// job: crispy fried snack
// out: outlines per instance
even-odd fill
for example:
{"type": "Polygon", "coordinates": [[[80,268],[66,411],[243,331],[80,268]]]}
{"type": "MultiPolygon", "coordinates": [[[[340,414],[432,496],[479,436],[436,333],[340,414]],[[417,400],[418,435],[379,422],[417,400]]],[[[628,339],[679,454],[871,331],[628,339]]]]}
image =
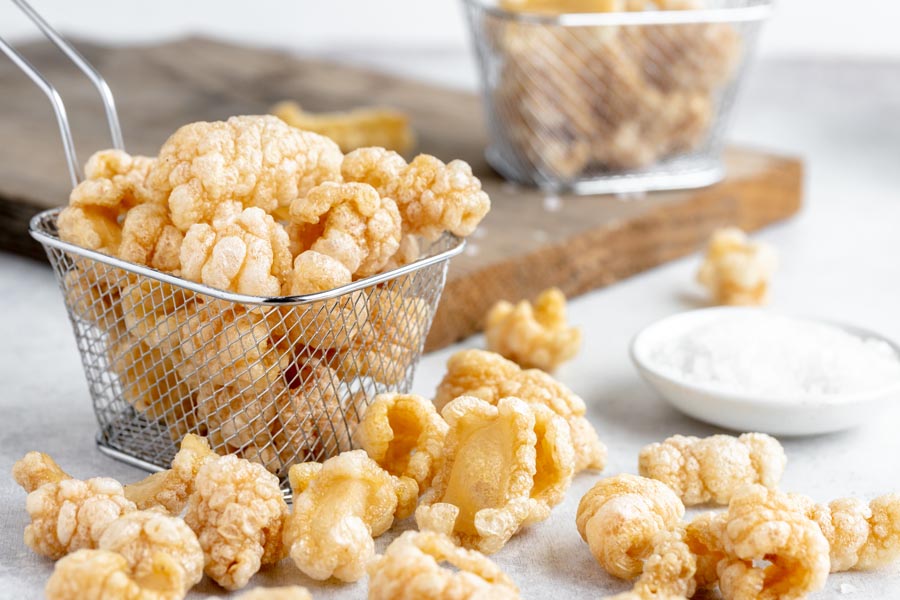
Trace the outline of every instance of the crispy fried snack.
{"type": "Polygon", "coordinates": [[[283,101],[272,107],[270,112],[295,128],[321,134],[335,141],[343,152],[349,152],[358,148],[369,147],[383,147],[390,150],[405,153],[411,150],[415,144],[415,133],[410,125],[408,116],[401,111],[388,108],[359,108],[345,112],[321,113],[311,113],[303,110],[300,105],[292,101],[283,101]]]}
{"type": "Polygon", "coordinates": [[[197,412],[200,421],[208,426],[210,442],[223,453],[235,453],[254,462],[261,462],[273,472],[279,467],[258,459],[259,450],[271,443],[274,437],[272,431],[277,418],[278,404],[278,397],[287,393],[286,388],[278,381],[269,389],[256,390],[252,388],[246,389],[239,385],[216,387],[206,384],[201,385],[198,395],[197,412]]]}
{"type": "Polygon", "coordinates": [[[657,481],[628,474],[623,474],[601,480],[590,489],[580,501],[577,513],[576,524],[581,537],[587,542],[593,555],[601,566],[611,575],[625,579],[631,579],[642,572],[644,560],[650,556],[653,550],[653,542],[658,533],[674,529],[684,514],[684,506],[670,489],[657,481]]]}
{"type": "Polygon", "coordinates": [[[695,579],[697,586],[703,588],[715,585],[718,581],[717,566],[726,556],[718,533],[722,528],[722,524],[727,517],[727,513],[718,513],[708,512],[695,517],[685,528],[684,540],[696,558],[696,570],[695,579]]]}
{"type": "Polygon", "coordinates": [[[477,551],[459,548],[449,538],[438,533],[407,531],[402,534],[389,545],[384,555],[378,557],[369,563],[369,600],[472,599],[516,600],[520,597],[518,589],[511,579],[490,560],[477,551]],[[454,569],[443,567],[441,563],[447,563],[454,569]]]}
{"type": "Polygon", "coordinates": [[[179,288],[167,283],[142,277],[130,282],[122,287],[118,306],[123,314],[122,320],[128,333],[144,342],[151,347],[159,349],[176,366],[184,360],[181,351],[180,323],[196,313],[201,304],[196,295],[191,291],[179,288]]]}
{"type": "Polygon", "coordinates": [[[154,203],[146,203],[132,208],[125,214],[121,232],[121,242],[118,248],[119,258],[167,272],[178,272],[181,264],[180,253],[184,235],[172,223],[169,217],[167,208],[163,205],[154,203]]]}
{"type": "Polygon", "coordinates": [[[305,587],[297,586],[284,586],[280,587],[258,587],[238,595],[233,600],[312,600],[312,596],[305,587]]]}
{"type": "Polygon", "coordinates": [[[495,353],[478,350],[463,350],[451,356],[447,364],[447,372],[437,389],[434,402],[439,411],[454,398],[463,395],[475,396],[495,405],[501,397],[512,396],[523,399],[527,402],[546,406],[565,419],[569,425],[576,456],[576,472],[586,469],[604,469],[607,449],[598,438],[595,430],[585,417],[586,408],[583,401],[570,390],[546,373],[535,369],[523,370],[514,363],[495,353]]]}
{"type": "Polygon", "coordinates": [[[118,553],[105,550],[81,549],[59,560],[45,588],[46,600],[97,600],[116,599],[139,600],[179,600],[185,597],[185,571],[174,557],[165,552],[154,553],[143,562],[146,575],[138,576],[129,565],[127,559],[118,553]]]}
{"type": "Polygon", "coordinates": [[[32,521],[25,529],[24,541],[37,554],[56,559],[81,548],[96,548],[98,540],[110,523],[122,515],[135,510],[135,504],[125,497],[121,484],[110,478],[94,478],[83,481],[66,477],[44,459],[36,460],[33,454],[29,454],[13,468],[16,480],[29,487],[44,482],[28,494],[25,507],[32,521]]]}
{"type": "Polygon", "coordinates": [[[567,325],[565,310],[565,296],[558,288],[550,288],[538,295],[533,305],[525,299],[515,305],[501,300],[491,308],[486,317],[485,332],[488,349],[512,360],[524,368],[538,368],[550,373],[562,363],[572,358],[577,353],[581,343],[581,333],[579,329],[567,325]]]}
{"type": "Polygon", "coordinates": [[[670,597],[681,598],[679,597],[691,598],[696,590],[695,576],[697,568],[697,559],[685,541],[684,528],[680,524],[673,529],[661,531],[652,539],[652,552],[643,563],[643,572],[632,590],[643,598],[652,599],[670,597]]]}
{"type": "Polygon", "coordinates": [[[244,587],[261,566],[278,562],[283,557],[282,530],[288,510],[279,486],[278,478],[259,465],[233,456],[209,459],[198,469],[194,484],[194,489],[189,497],[184,520],[197,535],[206,558],[205,573],[225,589],[232,590],[244,587]]]}
{"type": "Polygon", "coordinates": [[[222,290],[257,296],[281,296],[282,284],[291,269],[291,258],[288,235],[284,228],[260,208],[254,207],[243,209],[238,201],[221,202],[216,208],[211,223],[199,223],[189,226],[180,250],[180,257],[182,276],[222,290]]]}
{"type": "Polygon", "coordinates": [[[343,581],[356,581],[364,576],[366,564],[374,554],[374,538],[384,533],[391,525],[398,510],[408,511],[417,496],[417,489],[413,480],[396,478],[382,469],[361,450],[343,453],[322,463],[301,463],[290,468],[290,480],[293,493],[293,510],[284,529],[284,544],[297,567],[312,579],[323,580],[334,577],[343,581]]]}
{"type": "Polygon", "coordinates": [[[416,513],[416,520],[420,529],[447,534],[464,546],[489,554],[500,550],[511,537],[524,526],[546,519],[552,507],[561,501],[574,473],[574,452],[566,423],[546,407],[529,404],[517,398],[501,398],[495,406],[478,398],[462,396],[445,406],[441,413],[449,426],[440,466],[416,513]]]}
{"type": "Polygon", "coordinates": [[[71,478],[49,455],[35,451],[31,451],[13,465],[12,475],[14,479],[27,493],[31,493],[43,485],[49,483],[56,483],[71,478]]]}
{"type": "Polygon", "coordinates": [[[777,266],[777,257],[773,248],[761,242],[751,242],[743,231],[734,227],[715,230],[709,241],[704,260],[697,274],[698,281],[708,289],[713,299],[718,304],[733,305],[761,305],[768,301],[770,281],[777,266]]]}
{"type": "Polygon", "coordinates": [[[292,200],[306,195],[308,191],[322,182],[339,180],[342,155],[337,145],[329,139],[314,133],[296,130],[274,116],[236,116],[224,122],[197,122],[182,127],[167,140],[160,150],[158,160],[150,171],[148,182],[168,203],[175,226],[186,232],[194,223],[210,223],[218,206],[225,201],[238,201],[244,208],[257,207],[283,219],[292,200]]]}
{"type": "Polygon", "coordinates": [[[725,600],[771,600],[793,598],[805,598],[807,594],[823,588],[829,571],[829,546],[818,525],[803,513],[795,498],[760,485],[745,487],[732,497],[726,517],[721,520],[717,533],[726,556],[717,566],[720,589],[725,600]]]}
{"type": "Polygon", "coordinates": [[[290,206],[290,219],[293,224],[302,227],[296,235],[302,240],[314,240],[307,246],[301,242],[304,251],[311,250],[332,258],[343,264],[354,277],[362,278],[379,272],[399,248],[401,229],[400,213],[394,200],[380,196],[372,186],[362,183],[342,183],[326,182],[312,189],[305,197],[295,199],[290,206]]]}
{"type": "Polygon", "coordinates": [[[125,558],[131,570],[131,576],[137,581],[152,581],[158,567],[156,556],[160,553],[168,554],[185,572],[182,578],[184,585],[183,592],[186,593],[203,578],[204,555],[196,536],[183,520],[157,511],[142,511],[131,512],[110,523],[99,540],[98,549],[117,553],[125,558]]]}
{"type": "Polygon", "coordinates": [[[171,514],[179,514],[184,508],[194,488],[194,481],[201,466],[215,456],[206,439],[189,433],[182,439],[180,448],[173,459],[170,469],[152,474],[141,481],[124,486],[124,495],[142,510],[161,506],[171,514]]]}
{"type": "Polygon", "coordinates": [[[855,498],[842,498],[827,504],[808,504],[807,515],[818,524],[829,544],[831,572],[854,570],[870,570],[885,566],[900,559],[900,494],[890,494],[876,498],[869,503],[855,498]]]}
{"type": "Polygon", "coordinates": [[[482,189],[480,181],[472,174],[471,168],[465,161],[455,160],[447,164],[432,156],[423,154],[418,156],[407,165],[399,155],[382,149],[363,148],[348,154],[341,169],[345,180],[367,183],[375,188],[382,196],[395,199],[399,208],[403,223],[403,231],[430,240],[436,239],[445,231],[449,231],[455,235],[464,236],[471,234],[490,209],[490,199],[482,189]]]}
{"type": "Polygon", "coordinates": [[[733,494],[745,485],[759,483],[769,488],[775,488],[780,480],[786,464],[786,458],[783,449],[777,440],[765,434],[757,433],[746,433],[737,438],[725,435],[715,435],[703,439],[679,435],[673,436],[661,443],[651,444],[643,448],[639,456],[639,471],[642,476],[658,480],[671,487],[686,505],[706,503],[727,504],[733,494]]]}
{"type": "Polygon", "coordinates": [[[443,443],[448,431],[448,425],[438,413],[431,402],[420,396],[403,394],[379,394],[368,407],[362,421],[356,431],[355,438],[360,447],[383,468],[393,475],[414,479],[422,492],[433,478],[442,454],[443,443]]]}

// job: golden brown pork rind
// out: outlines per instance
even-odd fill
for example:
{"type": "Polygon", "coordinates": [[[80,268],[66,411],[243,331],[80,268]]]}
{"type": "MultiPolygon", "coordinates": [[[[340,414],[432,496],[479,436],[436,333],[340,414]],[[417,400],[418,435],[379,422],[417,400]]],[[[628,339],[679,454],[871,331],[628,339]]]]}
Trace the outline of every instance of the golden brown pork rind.
{"type": "Polygon", "coordinates": [[[147,574],[139,578],[122,555],[112,551],[81,549],[63,558],[57,562],[45,588],[46,600],[83,600],[87,598],[122,598],[130,600],[179,600],[185,596],[185,571],[175,558],[165,552],[154,553],[147,561],[147,574]]]}
{"type": "Polygon", "coordinates": [[[767,244],[750,241],[744,232],[734,227],[716,230],[709,240],[704,260],[697,274],[698,281],[708,289],[713,300],[716,304],[733,305],[761,305],[768,303],[770,282],[777,267],[777,257],[773,248],[767,244]]]}
{"type": "Polygon", "coordinates": [[[31,451],[14,464],[12,471],[13,478],[25,491],[29,493],[48,483],[54,483],[71,478],[49,455],[35,451],[31,451]]]}
{"type": "Polygon", "coordinates": [[[173,459],[171,468],[151,475],[140,481],[124,486],[124,495],[142,510],[162,507],[171,514],[176,515],[182,512],[194,488],[195,479],[201,466],[216,456],[211,449],[206,439],[189,433],[182,439],[179,450],[173,459]]]}
{"type": "Polygon", "coordinates": [[[585,540],[598,563],[611,575],[625,579],[630,579],[642,573],[644,562],[652,553],[654,540],[660,533],[674,529],[684,515],[684,506],[669,488],[657,481],[629,474],[623,474],[601,480],[590,489],[581,500],[578,507],[576,522],[581,537],[585,540]]]}
{"type": "Polygon", "coordinates": [[[486,557],[475,550],[466,550],[455,545],[450,538],[437,533],[406,531],[389,545],[385,553],[369,563],[369,591],[368,596],[370,600],[417,600],[421,598],[449,599],[454,598],[475,598],[503,600],[514,600],[520,598],[518,589],[511,579],[486,557]],[[445,562],[453,568],[443,567],[445,562]]]}

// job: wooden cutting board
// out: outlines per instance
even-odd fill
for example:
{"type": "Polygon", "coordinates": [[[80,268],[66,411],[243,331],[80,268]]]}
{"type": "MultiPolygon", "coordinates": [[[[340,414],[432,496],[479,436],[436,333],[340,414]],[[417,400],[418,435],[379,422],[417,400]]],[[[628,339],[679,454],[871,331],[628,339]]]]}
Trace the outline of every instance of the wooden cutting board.
{"type": "MultiPolygon", "coordinates": [[[[418,150],[448,160],[459,157],[469,162],[492,198],[492,210],[466,252],[452,262],[444,295],[428,342],[429,349],[439,348],[478,331],[485,311],[495,300],[529,297],[554,284],[571,296],[601,287],[696,250],[714,228],[732,223],[750,231],[796,213],[802,198],[802,162],[791,158],[735,148],[726,153],[727,180],[702,190],[652,193],[637,199],[623,200],[608,196],[566,196],[548,202],[540,192],[504,183],[484,161],[485,134],[478,96],[317,60],[303,60],[273,51],[242,47],[204,39],[187,39],[161,45],[119,48],[77,44],[90,61],[104,74],[115,94],[129,152],[155,154],[165,138],[181,124],[193,121],[224,119],[231,115],[263,113],[278,100],[293,98],[310,110],[339,110],[365,105],[386,105],[408,110],[419,137],[418,150]]],[[[27,236],[27,219],[40,210],[66,203],[69,184],[59,137],[48,102],[23,74],[5,60],[0,66],[0,249],[40,257],[42,249],[27,236]]],[[[47,43],[24,46],[23,51],[57,86],[65,99],[82,162],[92,151],[110,146],[101,105],[91,85],[47,43]]]]}

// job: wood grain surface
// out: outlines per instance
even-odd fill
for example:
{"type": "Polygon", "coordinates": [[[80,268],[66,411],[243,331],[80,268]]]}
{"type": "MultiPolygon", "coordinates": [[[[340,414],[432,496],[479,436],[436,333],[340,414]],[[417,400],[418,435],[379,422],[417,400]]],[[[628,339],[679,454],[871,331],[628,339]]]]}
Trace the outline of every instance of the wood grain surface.
{"type": "MultiPolygon", "coordinates": [[[[548,202],[541,192],[504,183],[484,162],[485,133],[478,96],[347,66],[298,58],[273,51],[242,47],[204,39],[187,39],[161,45],[114,48],[77,44],[90,61],[104,74],[115,94],[129,152],[153,154],[175,128],[190,121],[222,119],[232,115],[262,113],[280,99],[295,99],[309,110],[338,110],[367,105],[388,105],[408,111],[419,138],[418,150],[446,159],[460,158],[470,162],[492,199],[493,209],[464,254],[453,261],[444,294],[428,343],[429,350],[442,347],[479,330],[483,314],[495,300],[529,297],[554,284],[571,296],[598,288],[696,250],[715,227],[733,223],[750,231],[794,214],[801,205],[803,175],[800,160],[736,148],[726,153],[727,179],[721,183],[701,190],[653,193],[626,201],[610,196],[564,196],[548,202]]],[[[0,68],[0,249],[38,257],[43,251],[27,236],[27,221],[36,211],[66,203],[69,184],[59,137],[48,102],[22,73],[5,61],[0,68]]],[[[92,86],[48,44],[24,46],[23,52],[56,84],[65,99],[82,162],[94,151],[110,145],[102,108],[92,86]]]]}

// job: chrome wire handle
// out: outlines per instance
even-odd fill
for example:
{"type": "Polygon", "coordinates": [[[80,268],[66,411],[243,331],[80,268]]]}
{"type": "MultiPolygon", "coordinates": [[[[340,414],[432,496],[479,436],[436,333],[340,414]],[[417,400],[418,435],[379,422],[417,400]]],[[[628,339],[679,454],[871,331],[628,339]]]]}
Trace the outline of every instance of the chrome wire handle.
{"type": "MultiPolygon", "coordinates": [[[[15,5],[34,23],[43,34],[48,39],[72,61],[89,79],[100,94],[106,115],[113,147],[124,150],[124,142],[112,92],[105,80],[95,68],[68,42],[57,32],[24,0],[11,0],[15,5]]],[[[80,163],[78,159],[64,102],[53,84],[43,76],[37,68],[4,39],[0,36],[0,50],[35,83],[51,102],[62,140],[70,177],[74,188],[82,178],[80,163]]]]}

